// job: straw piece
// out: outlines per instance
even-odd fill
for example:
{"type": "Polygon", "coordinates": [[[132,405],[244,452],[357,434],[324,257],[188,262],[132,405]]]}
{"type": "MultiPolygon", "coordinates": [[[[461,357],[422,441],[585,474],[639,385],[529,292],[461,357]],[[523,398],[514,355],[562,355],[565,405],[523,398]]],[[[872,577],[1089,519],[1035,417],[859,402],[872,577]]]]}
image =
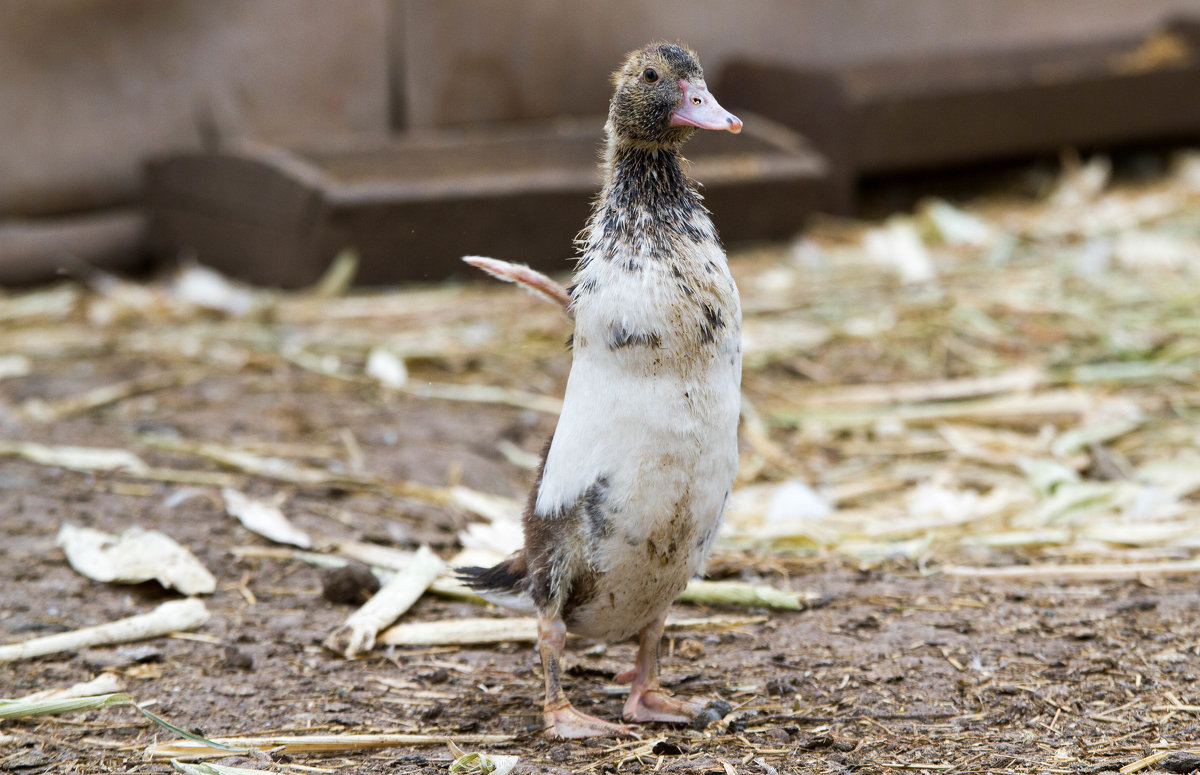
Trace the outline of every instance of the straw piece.
{"type": "Polygon", "coordinates": [[[112,471],[121,470],[139,474],[149,471],[149,467],[136,455],[128,450],[116,448],[83,447],[67,445],[47,445],[31,442],[0,441],[0,456],[16,456],[41,465],[56,466],[79,472],[88,473],[96,471],[112,471]]]}
{"type": "Polygon", "coordinates": [[[380,635],[378,642],[387,645],[422,646],[453,645],[472,645],[508,642],[534,642],[537,635],[537,619],[530,617],[508,618],[469,618],[400,624],[390,628],[380,635]]]}
{"type": "Polygon", "coordinates": [[[1031,395],[1008,395],[970,400],[855,409],[780,409],[770,414],[775,424],[787,427],[800,427],[812,423],[831,429],[845,430],[873,427],[882,421],[905,425],[935,425],[942,422],[961,422],[985,425],[1007,425],[1036,428],[1044,424],[1068,425],[1077,423],[1094,402],[1087,393],[1075,390],[1053,390],[1031,395]]]}
{"type": "Polygon", "coordinates": [[[13,718],[21,718],[39,715],[56,715],[64,713],[91,710],[112,706],[129,705],[133,702],[129,695],[122,693],[109,693],[104,695],[35,700],[0,700],[0,719],[13,718]]]}
{"type": "MultiPolygon", "coordinates": [[[[537,636],[537,619],[532,617],[513,617],[499,619],[473,618],[401,624],[388,629],[379,638],[380,643],[390,645],[419,646],[455,645],[475,645],[506,642],[534,642],[537,636]]],[[[666,627],[668,631],[705,631],[734,629],[767,621],[767,616],[719,616],[715,617],[668,619],[666,627]]]]}
{"type": "Polygon", "coordinates": [[[511,498],[475,490],[462,486],[456,486],[449,489],[448,495],[449,503],[463,510],[481,517],[491,522],[502,521],[520,521],[523,503],[511,498]]]}
{"type": "Polygon", "coordinates": [[[119,472],[126,477],[177,484],[220,487],[228,486],[237,482],[237,478],[233,473],[193,469],[177,469],[152,467],[143,471],[135,472],[123,471],[119,472]]]}
{"type": "Polygon", "coordinates": [[[226,766],[210,763],[191,764],[172,759],[171,763],[175,770],[186,775],[276,775],[268,771],[226,766]]]}
{"type": "Polygon", "coordinates": [[[1019,368],[997,374],[934,381],[824,386],[817,390],[810,390],[796,397],[795,403],[800,406],[835,406],[921,403],[954,400],[1006,393],[1030,391],[1045,382],[1045,376],[1036,368],[1019,368]]]}
{"type": "Polygon", "coordinates": [[[63,283],[51,288],[31,292],[8,298],[0,298],[0,322],[15,321],[24,318],[36,318],[42,320],[60,320],[68,316],[76,307],[81,298],[82,290],[78,285],[63,283]]]}
{"type": "Polygon", "coordinates": [[[164,602],[151,612],[83,629],[33,639],[19,643],[0,646],[0,662],[7,662],[101,645],[142,640],[196,628],[208,621],[209,613],[202,601],[196,598],[164,602]]]}
{"type": "Polygon", "coordinates": [[[1155,764],[1170,755],[1171,751],[1160,751],[1121,767],[1119,771],[1122,775],[1131,775],[1155,764]]]}
{"type": "Polygon", "coordinates": [[[948,576],[988,579],[1002,579],[1082,581],[1133,579],[1149,576],[1191,575],[1200,573],[1200,558],[1186,561],[1115,564],[1045,565],[998,567],[945,566],[941,572],[948,576]]]}
{"type": "MultiPolygon", "coordinates": [[[[337,753],[369,750],[402,746],[439,745],[445,743],[447,736],[434,734],[348,734],[344,735],[275,736],[255,736],[224,738],[214,738],[214,742],[234,748],[263,750],[278,749],[275,753],[337,753]]],[[[229,750],[213,748],[202,743],[188,740],[174,740],[150,745],[145,752],[145,757],[151,760],[174,759],[197,759],[229,756],[229,750]]],[[[484,745],[504,743],[513,740],[513,735],[491,734],[454,735],[459,742],[484,745]]]]}
{"type": "Polygon", "coordinates": [[[412,563],[416,553],[412,551],[403,550],[381,545],[348,540],[336,542],[333,548],[339,555],[369,565],[395,571],[401,570],[407,567],[412,563]]]}
{"type": "Polygon", "coordinates": [[[744,582],[692,580],[677,600],[684,602],[712,605],[723,605],[753,607],[759,606],[785,610],[799,610],[802,606],[799,594],[765,585],[757,585],[744,582]]]}
{"type": "Polygon", "coordinates": [[[293,525],[276,505],[252,498],[233,488],[227,487],[222,489],[222,496],[225,502],[227,512],[239,520],[243,526],[255,533],[278,543],[290,544],[305,549],[311,547],[312,541],[308,534],[293,525]]]}
{"type": "Polygon", "coordinates": [[[266,457],[220,444],[173,438],[159,435],[145,435],[140,440],[149,446],[168,451],[195,455],[209,459],[221,465],[250,474],[295,484],[358,487],[380,487],[381,483],[369,477],[342,474],[293,462],[282,458],[266,457]]]}
{"type": "Polygon", "coordinates": [[[727,616],[667,618],[666,630],[673,632],[713,631],[729,631],[766,622],[771,618],[764,615],[725,615],[727,616]]]}
{"type": "Polygon", "coordinates": [[[34,398],[26,400],[21,407],[24,415],[36,421],[47,423],[121,401],[127,398],[168,388],[191,384],[207,376],[209,372],[193,369],[162,373],[156,372],[140,377],[103,386],[77,394],[53,400],[34,398]]]}
{"type": "Polygon", "coordinates": [[[25,701],[37,701],[59,699],[67,699],[119,693],[123,690],[124,686],[120,677],[112,673],[103,673],[90,681],[77,683],[69,687],[45,690],[27,695],[18,699],[25,701]]]}
{"type": "Polygon", "coordinates": [[[310,296],[320,299],[329,299],[344,295],[351,287],[359,269],[360,257],[357,251],[352,248],[345,248],[338,253],[322,276],[307,292],[310,296]]]}
{"type": "Polygon", "coordinates": [[[400,390],[417,398],[446,400],[476,403],[494,403],[556,415],[561,413],[562,405],[561,399],[529,392],[489,385],[418,382],[408,381],[400,390]]]}

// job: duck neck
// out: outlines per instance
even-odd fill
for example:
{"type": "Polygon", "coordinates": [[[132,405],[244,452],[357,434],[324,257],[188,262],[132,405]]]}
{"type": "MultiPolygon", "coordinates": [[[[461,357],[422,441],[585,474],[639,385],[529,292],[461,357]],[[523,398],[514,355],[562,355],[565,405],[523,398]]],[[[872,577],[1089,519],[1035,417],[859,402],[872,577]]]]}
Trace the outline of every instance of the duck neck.
{"type": "Polygon", "coordinates": [[[605,183],[593,216],[594,224],[601,227],[592,229],[588,242],[589,249],[598,249],[606,258],[661,258],[677,253],[681,246],[717,239],[700,197],[683,171],[683,158],[678,144],[655,146],[617,141],[610,133],[606,148],[604,165],[605,183]]]}
{"type": "Polygon", "coordinates": [[[648,193],[676,194],[691,192],[691,187],[683,171],[683,158],[678,144],[653,145],[619,140],[610,134],[606,144],[604,164],[606,195],[623,195],[628,192],[641,191],[648,193]]]}

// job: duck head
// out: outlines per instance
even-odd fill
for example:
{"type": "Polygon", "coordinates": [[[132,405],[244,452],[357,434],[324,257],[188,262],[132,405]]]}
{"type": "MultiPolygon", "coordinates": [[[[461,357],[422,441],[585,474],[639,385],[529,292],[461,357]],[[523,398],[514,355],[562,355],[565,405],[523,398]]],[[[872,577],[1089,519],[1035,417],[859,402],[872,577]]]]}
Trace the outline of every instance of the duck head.
{"type": "Polygon", "coordinates": [[[740,133],[742,121],[724,109],[708,91],[702,70],[695,53],[679,45],[666,43],[654,43],[628,55],[622,66],[613,75],[615,91],[610,107],[608,126],[610,133],[617,142],[652,147],[678,146],[699,128],[740,133]]]}

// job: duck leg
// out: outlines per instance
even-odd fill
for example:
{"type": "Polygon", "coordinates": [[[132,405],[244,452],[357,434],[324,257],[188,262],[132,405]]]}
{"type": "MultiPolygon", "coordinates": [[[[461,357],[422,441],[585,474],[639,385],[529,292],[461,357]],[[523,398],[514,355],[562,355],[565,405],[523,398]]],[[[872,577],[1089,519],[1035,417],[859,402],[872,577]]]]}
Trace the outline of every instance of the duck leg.
{"type": "Polygon", "coordinates": [[[684,722],[692,720],[703,711],[705,704],[701,702],[674,698],[659,686],[659,649],[667,615],[665,610],[655,621],[643,629],[639,635],[639,647],[634,669],[619,673],[615,680],[621,682],[632,681],[631,691],[623,709],[623,719],[635,722],[660,721],[665,722],[684,722]]]}
{"type": "Polygon", "coordinates": [[[538,649],[542,664],[545,682],[544,727],[546,734],[563,738],[575,738],[601,736],[638,736],[628,726],[611,723],[581,712],[573,707],[562,689],[560,677],[560,662],[565,643],[566,631],[562,618],[542,615],[538,619],[538,649]]]}

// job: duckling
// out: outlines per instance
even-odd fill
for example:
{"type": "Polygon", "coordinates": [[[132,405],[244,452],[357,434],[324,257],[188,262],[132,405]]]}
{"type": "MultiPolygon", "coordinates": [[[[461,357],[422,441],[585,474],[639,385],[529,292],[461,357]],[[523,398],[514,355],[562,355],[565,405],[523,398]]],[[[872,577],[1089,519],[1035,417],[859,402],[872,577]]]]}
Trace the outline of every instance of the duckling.
{"type": "Polygon", "coordinates": [[[515,609],[538,612],[538,649],[545,678],[545,732],[562,738],[634,734],[629,726],[609,722],[574,709],[562,688],[560,662],[567,631],[597,640],[616,641],[638,635],[636,664],[615,678],[632,686],[622,714],[628,722],[685,722],[697,716],[704,703],[672,697],[659,686],[659,647],[668,608],[692,577],[703,573],[736,472],[741,363],[739,297],[718,236],[699,195],[685,174],[681,147],[699,128],[739,133],[743,122],[720,106],[708,90],[696,54],[681,45],[658,42],[629,54],[613,77],[614,91],[605,128],[602,190],[578,242],[581,253],[566,303],[575,322],[572,363],[559,422],[547,446],[523,519],[524,549],[492,568],[460,568],[462,578],[486,598],[515,609]]]}

